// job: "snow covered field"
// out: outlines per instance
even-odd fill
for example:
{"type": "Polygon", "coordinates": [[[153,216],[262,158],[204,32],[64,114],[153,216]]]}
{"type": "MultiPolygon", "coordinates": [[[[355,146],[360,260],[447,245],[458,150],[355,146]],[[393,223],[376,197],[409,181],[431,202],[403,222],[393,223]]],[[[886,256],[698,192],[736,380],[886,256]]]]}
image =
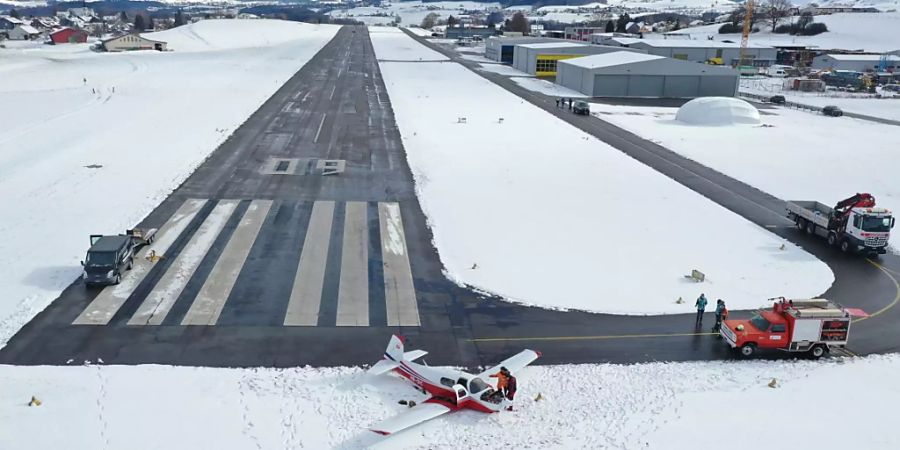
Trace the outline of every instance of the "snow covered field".
{"type": "MultiPolygon", "coordinates": [[[[786,34],[773,34],[764,24],[760,24],[761,31],[750,35],[750,43],[762,45],[786,45],[793,44],[814,45],[824,49],[841,49],[854,50],[861,49],[874,52],[887,52],[900,49],[900,33],[895,32],[900,29],[900,11],[889,13],[842,13],[815,17],[816,22],[825,23],[830,31],[814,36],[793,36],[786,34]]],[[[692,39],[706,40],[709,35],[716,40],[729,40],[733,42],[740,42],[740,34],[717,34],[721,24],[712,25],[685,29],[676,33],[691,35],[692,39]]]]}
{"type": "Polygon", "coordinates": [[[900,181],[893,170],[875,170],[861,171],[847,170],[848,149],[852,149],[852,158],[882,167],[900,167],[900,154],[896,150],[900,142],[898,127],[845,117],[835,118],[783,108],[767,109],[762,117],[765,126],[704,127],[684,125],[674,120],[676,108],[651,108],[611,106],[594,103],[591,110],[601,118],[661,144],[674,151],[783,199],[792,200],[817,200],[830,205],[857,192],[869,192],[875,195],[879,205],[896,211],[900,209],[900,181]]]}
{"type": "Polygon", "coordinates": [[[830,91],[823,93],[808,93],[782,89],[784,80],[776,78],[762,78],[758,79],[742,79],[740,91],[749,93],[769,96],[777,94],[783,95],[788,101],[815,106],[837,105],[845,111],[900,121],[900,97],[888,98],[858,98],[860,95],[851,96],[850,94],[830,91]]]}
{"type": "Polygon", "coordinates": [[[375,52],[379,60],[402,61],[447,61],[450,59],[440,53],[421,45],[398,28],[388,27],[370,27],[369,31],[375,52]]]}
{"type": "Polygon", "coordinates": [[[383,2],[380,7],[372,6],[363,6],[331,11],[329,15],[336,18],[347,18],[359,21],[371,26],[382,25],[390,25],[398,15],[401,21],[399,25],[408,26],[418,26],[428,14],[435,13],[442,19],[446,20],[450,15],[458,16],[472,10],[485,11],[500,9],[500,3],[465,1],[441,1],[424,3],[418,0],[413,1],[383,2]]]}
{"type": "MultiPolygon", "coordinates": [[[[381,68],[424,210],[429,219],[440,256],[450,277],[515,301],[555,307],[628,314],[689,312],[701,289],[709,296],[726,298],[731,308],[754,308],[775,295],[806,297],[823,293],[834,279],[828,267],[791,244],[781,251],[782,240],[539,109],[456,63],[380,62],[381,68]],[[694,268],[707,272],[707,282],[700,287],[683,279],[694,268]],[[677,305],[679,296],[690,301],[677,305]]],[[[395,40],[389,33],[371,33],[379,59],[384,59],[381,40],[395,40]]]]}
{"type": "Polygon", "coordinates": [[[332,38],[338,28],[286,22],[225,20],[201,22],[148,36],[168,41],[174,52],[151,51],[111,54],[91,52],[87,44],[0,49],[0,104],[8,106],[0,109],[0,246],[0,283],[5,287],[0,303],[0,346],[82,273],[78,262],[83,258],[92,233],[120,233],[136,224],[193,171],[231,132],[332,38]]]}
{"type": "Polygon", "coordinates": [[[900,447],[900,438],[892,431],[895,415],[890,412],[900,398],[900,387],[893,381],[900,366],[898,355],[821,361],[665,363],[626,365],[534,366],[520,372],[516,411],[490,415],[469,411],[451,414],[385,439],[365,428],[404,409],[398,399],[421,401],[425,397],[396,376],[372,377],[355,368],[229,369],[153,366],[0,367],[0,448],[131,449],[286,449],[302,448],[457,449],[639,449],[686,450],[716,448],[735,426],[735,414],[752,419],[752,431],[728,438],[729,450],[759,450],[758,433],[784,426],[785,416],[772,411],[790,407],[791,429],[817,431],[779,433],[779,440],[766,447],[775,449],[850,448],[892,450],[900,447]],[[840,432],[822,432],[822,422],[840,419],[840,432]],[[42,402],[42,406],[26,406],[33,395],[42,402]],[[852,379],[852,393],[843,390],[852,379]],[[767,386],[774,377],[777,388],[767,386]]]}

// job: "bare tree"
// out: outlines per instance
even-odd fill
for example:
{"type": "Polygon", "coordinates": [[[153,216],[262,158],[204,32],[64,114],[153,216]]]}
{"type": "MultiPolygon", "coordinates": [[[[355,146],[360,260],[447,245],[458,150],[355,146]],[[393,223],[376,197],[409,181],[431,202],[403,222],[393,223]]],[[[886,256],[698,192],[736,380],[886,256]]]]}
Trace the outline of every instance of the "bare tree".
{"type": "Polygon", "coordinates": [[[421,23],[421,28],[430,29],[435,26],[437,20],[439,16],[435,13],[430,13],[424,17],[421,23]]]}
{"type": "Polygon", "coordinates": [[[527,33],[530,31],[530,27],[529,22],[522,12],[516,12],[513,16],[510,22],[509,31],[527,33]]]}
{"type": "Polygon", "coordinates": [[[771,31],[774,32],[779,22],[784,18],[788,17],[793,7],[789,0],[767,0],[765,6],[766,16],[771,26],[771,31]]]}

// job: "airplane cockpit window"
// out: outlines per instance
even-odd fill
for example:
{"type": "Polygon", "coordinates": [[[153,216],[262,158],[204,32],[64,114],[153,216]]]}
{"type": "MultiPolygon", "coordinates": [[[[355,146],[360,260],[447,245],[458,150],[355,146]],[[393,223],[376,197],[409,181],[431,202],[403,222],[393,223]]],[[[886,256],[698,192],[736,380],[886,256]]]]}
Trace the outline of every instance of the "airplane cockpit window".
{"type": "Polygon", "coordinates": [[[450,387],[452,388],[455,384],[455,383],[452,379],[444,377],[440,378],[440,383],[445,386],[450,387]]]}
{"type": "Polygon", "coordinates": [[[469,391],[475,393],[481,392],[486,389],[490,387],[486,382],[479,378],[474,378],[469,381],[469,391]]]}

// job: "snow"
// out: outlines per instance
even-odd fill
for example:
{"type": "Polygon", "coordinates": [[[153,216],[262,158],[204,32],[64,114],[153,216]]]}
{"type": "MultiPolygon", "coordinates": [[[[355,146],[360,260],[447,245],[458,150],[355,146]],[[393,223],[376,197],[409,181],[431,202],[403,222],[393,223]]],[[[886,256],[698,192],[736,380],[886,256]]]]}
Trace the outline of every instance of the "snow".
{"type": "Polygon", "coordinates": [[[878,117],[891,120],[900,121],[900,97],[894,96],[887,98],[875,98],[874,96],[847,92],[829,91],[818,93],[786,90],[782,87],[787,80],[778,78],[760,78],[756,79],[742,79],[740,92],[769,96],[778,94],[784,96],[787,101],[821,107],[829,105],[839,106],[843,111],[878,117]]]}
{"type": "Polygon", "coordinates": [[[401,30],[402,29],[391,27],[370,27],[369,31],[374,49],[379,60],[404,61],[447,61],[450,59],[442,54],[420,44],[401,30]]]}
{"type": "Polygon", "coordinates": [[[585,56],[562,61],[563,64],[569,64],[580,67],[592,69],[595,68],[610,67],[619,65],[663,59],[663,57],[659,56],[629,51],[617,51],[609,53],[585,56]]]}
{"type": "Polygon", "coordinates": [[[500,4],[495,2],[455,1],[431,2],[425,3],[418,1],[406,1],[391,3],[382,3],[381,7],[373,6],[362,6],[329,11],[329,15],[336,18],[347,18],[363,22],[370,26],[389,25],[399,16],[401,26],[419,26],[427,15],[432,13],[437,14],[439,18],[445,20],[451,15],[458,16],[468,11],[491,11],[500,9],[500,4]]]}
{"type": "Polygon", "coordinates": [[[567,48],[584,47],[588,47],[588,44],[584,43],[566,42],[541,42],[537,43],[519,44],[517,46],[525,48],[534,49],[546,49],[567,48]]]}
{"type": "MultiPolygon", "coordinates": [[[[900,28],[900,13],[843,13],[815,16],[815,21],[825,23],[830,31],[814,36],[795,36],[771,33],[768,28],[760,24],[761,31],[750,35],[750,43],[762,45],[809,45],[824,49],[865,50],[875,52],[888,52],[900,49],[900,33],[894,32],[900,28]]],[[[733,42],[740,42],[740,34],[718,34],[719,24],[706,26],[685,29],[677,33],[688,34],[694,39],[705,40],[711,35],[716,40],[729,40],[733,42]]]]}
{"type": "Polygon", "coordinates": [[[263,20],[210,20],[147,36],[170,41],[173,52],[148,51],[113,54],[91,52],[85,44],[0,49],[0,104],[17,106],[0,111],[0,217],[17,219],[0,221],[0,281],[5,289],[0,304],[0,345],[55,298],[69,284],[82,273],[78,262],[84,257],[90,233],[116,234],[136,225],[177,186],[260,105],[334,36],[338,27],[263,20]]]}
{"type": "Polygon", "coordinates": [[[900,153],[895,151],[900,141],[896,126],[876,123],[847,117],[832,118],[809,112],[781,108],[767,109],[762,117],[765,126],[705,127],[686,126],[673,120],[674,108],[653,108],[619,107],[612,109],[604,105],[593,105],[600,118],[659,143],[676,152],[785,200],[816,200],[830,205],[857,192],[871,192],[876,198],[879,205],[896,211],[900,210],[900,181],[892,170],[847,171],[848,149],[852,149],[852,159],[858,161],[877,161],[878,167],[900,167],[900,153]]]}
{"type": "Polygon", "coordinates": [[[519,85],[531,91],[557,97],[584,98],[589,97],[579,92],[543,79],[524,77],[512,77],[511,79],[519,85]]]}
{"type": "MultiPolygon", "coordinates": [[[[185,450],[203,448],[226,450],[257,448],[485,449],[659,448],[675,450],[718,447],[735,425],[736,415],[726,413],[728,404],[740,409],[740,417],[751,418],[754,431],[784,428],[785,415],[772,413],[773,405],[790,406],[790,427],[796,430],[820,430],[824,419],[839,420],[840,432],[780,432],[777,448],[863,448],[869,450],[897,449],[900,439],[891,430],[895,417],[889,408],[900,400],[900,390],[893,381],[900,366],[900,356],[891,355],[815,361],[778,361],[571,365],[529,367],[516,373],[519,387],[514,411],[488,415],[472,411],[454,412],[385,439],[366,428],[405,409],[397,400],[422,401],[425,396],[395,375],[370,376],[357,368],[222,369],[189,367],[88,365],[67,367],[0,367],[0,420],[4,425],[0,449],[61,448],[73,450],[109,448],[185,450]],[[43,403],[39,406],[26,406],[33,396],[43,403]],[[849,382],[853,395],[846,395],[849,382]],[[767,386],[775,378],[775,389],[767,386]]],[[[729,450],[758,450],[760,441],[751,434],[728,439],[729,450]]]]}
{"type": "Polygon", "coordinates": [[[494,64],[483,63],[485,64],[480,64],[479,70],[495,73],[506,76],[528,77],[533,76],[525,72],[520,71],[510,66],[503,64],[492,63],[494,64]]]}
{"type": "Polygon", "coordinates": [[[686,124],[702,126],[761,125],[759,110],[747,102],[739,99],[728,97],[701,97],[689,101],[679,108],[676,114],[676,120],[686,124]]]}
{"type": "MultiPolygon", "coordinates": [[[[512,94],[456,63],[397,63],[381,61],[380,66],[415,181],[418,196],[433,232],[435,244],[449,278],[497,294],[509,300],[544,306],[626,314],[648,314],[690,312],[692,303],[677,304],[677,298],[694,299],[702,290],[683,278],[696,268],[708,275],[702,291],[712,298],[724,297],[733,309],[757,307],[776,295],[800,298],[821,295],[834,279],[828,267],[803,251],[781,239],[512,94]]],[[[386,47],[389,34],[372,33],[378,58],[386,47]]],[[[518,78],[519,83],[538,81],[531,78],[518,78]]]]}

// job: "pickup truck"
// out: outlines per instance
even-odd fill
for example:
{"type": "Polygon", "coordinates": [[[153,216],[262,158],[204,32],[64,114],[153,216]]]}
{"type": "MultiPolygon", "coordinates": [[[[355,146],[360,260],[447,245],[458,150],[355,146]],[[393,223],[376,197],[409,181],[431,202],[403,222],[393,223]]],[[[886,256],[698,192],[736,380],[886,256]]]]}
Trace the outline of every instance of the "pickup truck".
{"type": "Polygon", "coordinates": [[[741,355],[748,357],[763,349],[771,349],[789,352],[806,352],[816,358],[822,357],[834,348],[843,348],[847,345],[852,316],[841,305],[825,299],[789,300],[779,297],[770,311],[763,311],[748,320],[724,320],[720,329],[719,334],[730,347],[739,351],[741,355]]]}

